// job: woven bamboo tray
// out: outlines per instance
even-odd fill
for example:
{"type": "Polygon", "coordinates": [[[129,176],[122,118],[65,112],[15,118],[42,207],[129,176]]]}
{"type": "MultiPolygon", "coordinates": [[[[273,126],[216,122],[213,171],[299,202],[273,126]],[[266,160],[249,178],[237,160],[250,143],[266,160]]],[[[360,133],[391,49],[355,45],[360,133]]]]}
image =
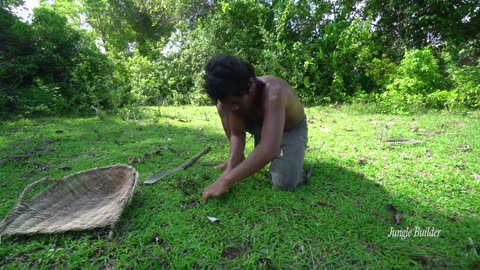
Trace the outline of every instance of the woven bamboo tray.
{"type": "Polygon", "coordinates": [[[0,235],[30,234],[41,233],[54,233],[66,231],[76,231],[109,226],[113,227],[120,217],[125,207],[130,203],[138,178],[138,173],[133,167],[121,164],[92,169],[72,174],[61,179],[43,178],[27,186],[21,195],[13,212],[0,223],[0,235]],[[47,188],[27,201],[24,200],[31,188],[47,181],[54,183],[47,188]]]}

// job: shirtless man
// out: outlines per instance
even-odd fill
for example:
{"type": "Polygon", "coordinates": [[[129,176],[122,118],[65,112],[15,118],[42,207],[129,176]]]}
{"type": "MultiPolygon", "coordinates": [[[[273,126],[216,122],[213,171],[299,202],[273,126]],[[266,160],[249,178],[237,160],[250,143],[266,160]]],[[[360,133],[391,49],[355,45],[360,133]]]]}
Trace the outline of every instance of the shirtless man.
{"type": "Polygon", "coordinates": [[[215,167],[224,170],[220,177],[203,192],[203,199],[207,200],[221,195],[228,192],[230,185],[254,174],[271,162],[269,170],[269,179],[274,187],[284,190],[294,189],[305,181],[303,165],[307,140],[307,127],[304,109],[297,95],[287,82],[279,78],[272,76],[256,77],[252,65],[233,56],[223,55],[211,59],[206,67],[205,82],[206,93],[217,102],[217,108],[225,132],[230,144],[230,156],[226,162],[215,167]],[[246,132],[253,134],[255,142],[255,147],[248,157],[244,156],[246,132]]]}

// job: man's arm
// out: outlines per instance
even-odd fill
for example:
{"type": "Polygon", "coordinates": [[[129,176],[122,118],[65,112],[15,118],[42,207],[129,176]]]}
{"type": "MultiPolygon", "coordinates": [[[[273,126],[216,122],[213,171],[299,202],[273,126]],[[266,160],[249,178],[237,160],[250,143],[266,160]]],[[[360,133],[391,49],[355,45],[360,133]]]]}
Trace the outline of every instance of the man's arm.
{"type": "Polygon", "coordinates": [[[285,114],[286,98],[279,90],[278,93],[269,96],[264,104],[264,119],[261,134],[261,140],[248,157],[235,167],[220,176],[220,178],[216,181],[220,181],[228,186],[245,178],[252,175],[260,170],[279,155],[285,120],[285,114]]]}
{"type": "Polygon", "coordinates": [[[235,167],[228,171],[226,171],[212,184],[203,192],[203,199],[207,200],[211,197],[217,197],[228,191],[230,185],[256,173],[264,167],[271,161],[279,155],[280,151],[281,141],[285,124],[286,97],[277,88],[275,93],[268,95],[264,102],[264,117],[260,143],[254,149],[250,155],[235,167]]]}
{"type": "Polygon", "coordinates": [[[244,160],[245,158],[244,154],[246,138],[246,130],[244,121],[236,114],[232,112],[228,113],[230,129],[230,155],[227,166],[225,172],[228,172],[234,168],[244,160]]]}

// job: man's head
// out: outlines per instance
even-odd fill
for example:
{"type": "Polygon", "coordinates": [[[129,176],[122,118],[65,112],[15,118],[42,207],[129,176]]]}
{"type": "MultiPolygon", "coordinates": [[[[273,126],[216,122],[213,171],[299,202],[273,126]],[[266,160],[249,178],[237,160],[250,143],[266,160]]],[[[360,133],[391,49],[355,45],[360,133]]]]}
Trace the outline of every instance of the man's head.
{"type": "Polygon", "coordinates": [[[254,69],[250,63],[229,55],[221,55],[216,57],[215,57],[208,62],[205,72],[205,86],[208,96],[214,100],[219,101],[222,103],[226,103],[237,102],[244,99],[249,93],[251,88],[255,86],[256,79],[254,69]]]}

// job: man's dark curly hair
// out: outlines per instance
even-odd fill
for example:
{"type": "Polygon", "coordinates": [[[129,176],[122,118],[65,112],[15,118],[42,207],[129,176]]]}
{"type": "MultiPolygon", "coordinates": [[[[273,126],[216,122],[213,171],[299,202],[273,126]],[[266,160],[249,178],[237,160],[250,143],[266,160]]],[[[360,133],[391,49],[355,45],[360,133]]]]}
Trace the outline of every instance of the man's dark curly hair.
{"type": "Polygon", "coordinates": [[[211,59],[206,66],[205,75],[205,88],[209,97],[215,101],[223,99],[230,96],[237,97],[248,94],[249,84],[249,79],[252,78],[256,80],[254,68],[250,63],[230,55],[220,55],[211,59]]]}

